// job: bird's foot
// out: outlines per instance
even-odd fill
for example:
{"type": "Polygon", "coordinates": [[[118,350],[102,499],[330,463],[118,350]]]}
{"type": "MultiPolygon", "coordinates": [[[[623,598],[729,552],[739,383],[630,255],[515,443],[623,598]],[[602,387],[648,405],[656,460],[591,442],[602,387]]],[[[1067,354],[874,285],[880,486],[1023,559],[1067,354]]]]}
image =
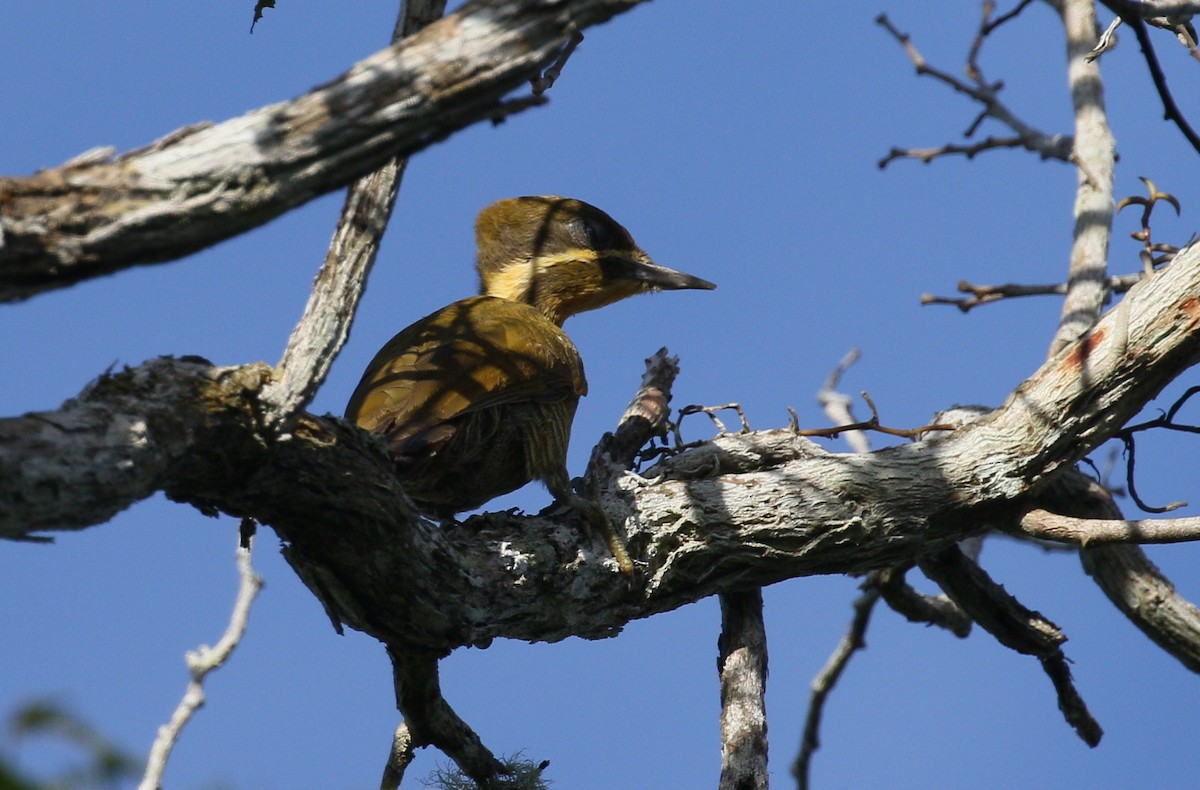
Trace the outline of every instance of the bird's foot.
{"type": "Polygon", "coordinates": [[[622,574],[627,577],[633,577],[635,567],[624,541],[603,511],[596,503],[573,494],[569,501],[570,506],[582,515],[593,533],[598,532],[605,540],[622,574]]]}

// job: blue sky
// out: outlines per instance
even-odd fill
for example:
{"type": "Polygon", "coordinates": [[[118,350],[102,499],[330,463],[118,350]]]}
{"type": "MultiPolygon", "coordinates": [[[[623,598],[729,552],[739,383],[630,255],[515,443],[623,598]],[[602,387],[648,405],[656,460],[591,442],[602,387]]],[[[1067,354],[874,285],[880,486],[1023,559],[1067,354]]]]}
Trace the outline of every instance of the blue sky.
{"type": "MultiPolygon", "coordinates": [[[[812,394],[851,345],[864,351],[844,387],[869,390],[888,425],[916,426],[950,403],[997,403],[1042,361],[1059,313],[1054,299],[1015,301],[972,312],[918,305],[921,292],[950,293],[958,280],[1056,282],[1066,272],[1075,173],[1022,152],[993,152],[971,162],[875,164],[894,145],[930,146],[958,138],[977,112],[965,99],[915,75],[900,49],[872,20],[885,10],[934,63],[958,74],[979,17],[972,3],[724,4],[659,1],[589,31],[544,108],[457,135],[414,159],[349,343],[312,408],[338,414],[376,348],[409,322],[474,291],[472,219],[481,206],[503,196],[552,193],[578,197],[608,210],[657,261],[718,282],[718,290],[643,296],[567,322],[587,364],[590,389],[574,425],[570,470],[580,474],[594,440],[613,425],[639,381],[643,358],[665,344],[683,361],[674,404],[741,402],[756,429],[784,425],[791,405],[807,427],[826,424],[812,394]]],[[[1107,736],[1089,751],[1061,719],[1049,684],[1034,660],[1010,653],[981,632],[963,641],[877,610],[867,642],[830,701],[813,775],[817,787],[1033,787],[1191,787],[1199,771],[1200,683],[1127,624],[1067,556],[993,539],[983,561],[998,582],[1065,628],[1076,681],[1107,736]]],[[[22,176],[102,144],[128,150],[194,121],[225,119],[327,81],[388,41],[393,4],[282,2],[248,35],[251,3],[79,4],[55,0],[7,7],[0,37],[1,174],[22,176]]],[[[60,536],[55,546],[0,545],[0,712],[30,698],[54,698],[141,754],[185,687],[184,651],[219,638],[234,595],[236,524],[153,498],[102,527],[60,536]]],[[[561,788],[713,787],[718,768],[715,599],[628,626],[617,639],[460,650],[442,664],[445,695],[494,751],[551,760],[548,776],[561,788]]],[[[160,354],[199,354],[221,364],[277,360],[302,307],[341,206],[338,193],[185,260],[146,267],[0,308],[0,415],[54,408],[112,364],[136,364],[160,354]]],[[[243,646],[208,685],[209,703],[190,726],[167,772],[173,788],[365,788],[375,786],[397,717],[383,648],[359,633],[338,637],[263,529],[254,561],[266,581],[243,646]]],[[[785,582],[765,591],[771,670],[768,695],[773,781],[787,788],[811,680],[846,627],[856,580],[829,576],[785,582]]],[[[1198,157],[1162,116],[1131,35],[1102,61],[1118,148],[1117,195],[1140,193],[1145,174],[1183,201],[1183,218],[1156,214],[1155,238],[1182,243],[1199,225],[1198,157]]],[[[1024,120],[1049,131],[1071,131],[1059,23],[1037,3],[985,50],[981,64],[1024,120]]],[[[1139,488],[1147,501],[1199,500],[1190,444],[1156,436],[1139,445],[1139,488]]],[[[1159,50],[1183,109],[1200,124],[1196,67],[1164,34],[1159,50]]],[[[1184,592],[1200,599],[1200,550],[1187,545],[1149,551],[1184,592]]],[[[1135,211],[1120,215],[1111,253],[1114,272],[1136,268],[1135,211]]],[[[21,764],[50,772],[65,759],[60,751],[25,744],[21,764]]],[[[549,496],[534,485],[496,504],[539,509],[549,496]]],[[[437,756],[423,753],[410,775],[425,776],[437,756]]],[[[704,419],[684,424],[687,439],[708,434],[704,419]]]]}

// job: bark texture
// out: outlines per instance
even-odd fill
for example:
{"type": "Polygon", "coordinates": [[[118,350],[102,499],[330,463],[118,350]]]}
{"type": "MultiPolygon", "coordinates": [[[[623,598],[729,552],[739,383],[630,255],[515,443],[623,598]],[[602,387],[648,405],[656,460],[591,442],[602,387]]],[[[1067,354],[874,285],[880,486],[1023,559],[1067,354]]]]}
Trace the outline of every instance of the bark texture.
{"type": "MultiPolygon", "coordinates": [[[[0,178],[0,301],[12,301],[134,265],[172,260],[264,224],[295,207],[380,168],[393,157],[408,156],[475,122],[499,117],[515,109],[503,99],[553,60],[574,33],[636,6],[640,0],[563,0],[535,3],[506,0],[475,0],[450,16],[354,65],[349,71],[295,99],[263,107],[218,124],[202,123],[183,128],[141,149],[115,156],[111,149],[90,150],[63,165],[23,178],[0,178]]],[[[542,97],[525,97],[515,108],[545,102],[542,97]]]]}
{"type": "Polygon", "coordinates": [[[1090,332],[1049,361],[1018,387],[999,409],[943,437],[861,454],[833,454],[787,429],[727,435],[669,458],[641,475],[618,470],[597,477],[596,490],[611,520],[623,526],[640,572],[633,584],[623,583],[604,546],[589,544],[569,511],[528,516],[490,514],[446,530],[415,517],[381,447],[360,431],[329,418],[301,416],[291,434],[281,437],[264,428],[262,393],[274,372],[263,364],[218,369],[199,359],[161,359],[102,377],[61,409],[0,421],[0,535],[19,538],[50,530],[90,527],[157,490],[206,510],[254,517],[280,534],[289,560],[336,620],[394,645],[407,644],[436,654],[503,636],[532,641],[611,636],[631,619],[653,615],[717,593],[811,574],[860,572],[912,562],[979,531],[1016,520],[1035,505],[1045,485],[1109,436],[1200,355],[1200,245],[1181,254],[1172,266],[1136,288],[1090,332]]]}

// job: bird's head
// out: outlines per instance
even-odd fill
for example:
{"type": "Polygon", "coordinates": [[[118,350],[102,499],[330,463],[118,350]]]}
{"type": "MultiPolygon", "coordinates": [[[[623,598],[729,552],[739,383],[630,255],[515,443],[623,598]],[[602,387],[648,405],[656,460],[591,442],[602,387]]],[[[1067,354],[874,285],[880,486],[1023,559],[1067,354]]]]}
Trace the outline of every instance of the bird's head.
{"type": "Polygon", "coordinates": [[[571,315],[610,304],[634,294],[661,290],[714,289],[714,283],[654,263],[635,243],[627,230],[600,209],[578,200],[553,196],[505,198],[487,206],[476,219],[477,265],[483,294],[532,304],[559,326],[571,315]]]}

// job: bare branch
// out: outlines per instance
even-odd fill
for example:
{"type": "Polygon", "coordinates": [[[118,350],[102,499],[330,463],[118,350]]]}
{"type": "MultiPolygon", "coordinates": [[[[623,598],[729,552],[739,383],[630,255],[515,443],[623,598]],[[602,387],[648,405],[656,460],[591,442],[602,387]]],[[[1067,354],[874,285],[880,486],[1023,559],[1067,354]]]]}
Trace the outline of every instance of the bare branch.
{"type": "Polygon", "coordinates": [[[978,64],[978,58],[984,42],[995,30],[1016,18],[1031,4],[1033,0],[1021,0],[1008,12],[992,19],[995,4],[993,0],[984,0],[981,24],[972,43],[967,59],[967,72],[973,80],[982,81],[982,71],[978,64]]]}
{"type": "Polygon", "coordinates": [[[1016,133],[1016,138],[991,138],[972,145],[949,144],[937,148],[917,149],[893,148],[889,155],[880,160],[879,167],[884,168],[893,160],[904,157],[916,158],[926,162],[943,155],[962,154],[972,157],[983,151],[998,148],[1020,147],[1039,154],[1042,158],[1069,161],[1074,144],[1072,138],[1061,135],[1048,135],[1020,120],[998,97],[1002,83],[988,84],[983,78],[974,59],[978,51],[972,50],[969,72],[973,74],[973,83],[969,84],[947,72],[930,66],[908,35],[897,30],[886,15],[882,14],[875,19],[903,48],[915,67],[918,75],[931,77],[958,92],[965,94],[982,106],[981,114],[964,135],[970,138],[984,118],[991,118],[1003,124],[1016,133]]]}
{"type": "Polygon", "coordinates": [[[415,757],[415,745],[406,723],[401,722],[394,734],[392,744],[381,782],[381,790],[398,790],[407,769],[415,757]]]}
{"type": "Polygon", "coordinates": [[[835,686],[854,653],[865,648],[865,635],[873,609],[880,596],[878,589],[872,586],[867,588],[853,603],[854,614],[847,632],[811,684],[812,692],[798,755],[790,771],[796,779],[799,790],[806,790],[809,786],[809,771],[813,755],[820,745],[819,737],[820,725],[826,699],[835,686]]]}
{"type": "Polygon", "coordinates": [[[265,223],[291,209],[378,169],[392,158],[408,156],[465,127],[503,112],[507,94],[524,84],[555,57],[573,34],[636,6],[640,0],[566,0],[556,3],[473,0],[454,14],[355,65],[347,73],[295,99],[258,109],[220,124],[191,126],[113,160],[75,162],[22,178],[0,178],[0,301],[12,301],[131,266],[177,258],[265,223]]]}
{"type": "Polygon", "coordinates": [[[441,694],[437,657],[422,651],[389,646],[388,654],[392,662],[397,704],[415,747],[434,745],[452,759],[466,775],[473,779],[482,787],[488,787],[493,779],[504,770],[503,764],[483,744],[479,737],[450,707],[441,694]]]}
{"type": "MultiPolygon", "coordinates": [[[[272,406],[267,416],[269,426],[286,426],[293,414],[306,407],[324,380],[333,362],[349,335],[349,330],[393,208],[407,159],[395,157],[378,170],[350,185],[334,234],[302,317],[290,336],[285,352],[276,369],[278,377],[264,392],[264,399],[272,406]]],[[[445,0],[403,0],[392,37],[393,45],[442,16],[445,0]]]]}
{"type": "MultiPolygon", "coordinates": [[[[1101,545],[1088,544],[1079,551],[1083,567],[1116,607],[1151,640],[1193,672],[1200,673],[1200,610],[1181,595],[1138,546],[1123,544],[1101,545]]],[[[1103,486],[1074,469],[1052,482],[1037,499],[1037,505],[1056,513],[1078,518],[1122,520],[1121,511],[1103,486]]]]}
{"type": "Polygon", "coordinates": [[[531,80],[533,94],[539,97],[552,87],[559,77],[565,65],[578,46],[583,42],[585,36],[580,32],[576,31],[570,38],[552,64],[540,75],[531,80]]]}
{"type": "Polygon", "coordinates": [[[1200,674],[1200,610],[1177,591],[1168,578],[1152,563],[1139,546],[1129,545],[1083,547],[1080,554],[1084,569],[1125,616],[1151,640],[1192,672],[1200,674]]]}
{"type": "MultiPolygon", "coordinates": [[[[1200,3],[1195,0],[1140,0],[1144,15],[1149,18],[1189,18],[1193,15],[1200,14],[1200,3]]],[[[1121,0],[1102,0],[1102,4],[1116,13],[1120,13],[1120,10],[1129,10],[1127,4],[1121,0]]]]}
{"type": "Polygon", "coordinates": [[[1174,207],[1177,217],[1181,212],[1181,204],[1173,195],[1159,191],[1154,181],[1145,177],[1140,177],[1147,189],[1148,196],[1144,198],[1139,196],[1129,196],[1119,201],[1116,207],[1117,213],[1129,205],[1143,205],[1140,230],[1131,233],[1132,238],[1142,242],[1142,249],[1139,254],[1143,267],[1143,272],[1148,275],[1154,270],[1156,263],[1154,253],[1159,246],[1153,243],[1150,222],[1153,210],[1159,202],[1164,202],[1174,207]]]}
{"type": "Polygon", "coordinates": [[[624,471],[634,467],[638,451],[654,437],[664,434],[669,424],[671,389],[679,371],[679,360],[664,347],[645,360],[646,368],[641,384],[621,418],[615,433],[605,434],[593,449],[585,479],[585,490],[590,498],[597,496],[603,482],[616,470],[624,471]]]}
{"type": "Polygon", "coordinates": [[[485,644],[496,636],[551,641],[571,635],[610,636],[628,622],[718,593],[810,574],[861,572],[903,564],[961,540],[989,522],[1018,517],[1029,510],[1027,498],[1109,437],[1200,355],[1200,249],[1198,245],[1134,290],[1088,334],[1041,367],[1001,407],[941,438],[891,447],[867,455],[830,453],[787,429],[727,435],[663,461],[641,474],[624,473],[602,488],[598,501],[613,524],[620,524],[646,574],[630,587],[616,582],[608,552],[590,544],[571,511],[539,518],[500,513],[472,519],[458,529],[441,529],[413,516],[384,451],[364,433],[334,420],[301,416],[290,440],[281,441],[262,430],[260,395],[270,369],[260,366],[218,369],[197,360],[160,359],[104,378],[57,411],[0,420],[1,533],[12,536],[91,525],[157,490],[207,509],[254,516],[285,539],[287,559],[338,620],[390,644],[406,644],[435,653],[463,645],[485,644]]]}
{"type": "MultiPolygon", "coordinates": [[[[817,399],[831,423],[836,426],[854,424],[856,421],[851,410],[852,399],[837,389],[842,377],[857,361],[861,355],[860,350],[856,347],[849,350],[827,377],[817,395],[817,399]]],[[[866,453],[870,451],[870,443],[864,431],[858,430],[847,430],[844,434],[845,440],[854,452],[866,453]]]]}
{"type": "MultiPolygon", "coordinates": [[[[1153,82],[1164,108],[1164,118],[1174,123],[1196,152],[1200,153],[1200,137],[1191,126],[1179,108],[1166,82],[1166,76],[1161,67],[1146,25],[1148,18],[1182,17],[1195,13],[1193,3],[1162,4],[1171,9],[1171,13],[1160,13],[1161,9],[1155,9],[1145,2],[1126,0],[1101,0],[1105,6],[1115,13],[1134,31],[1153,82]]],[[[1174,28],[1170,22],[1163,25],[1174,28]]]]}
{"type": "Polygon", "coordinates": [[[989,136],[977,142],[966,144],[947,143],[939,146],[924,148],[891,148],[887,155],[879,160],[877,165],[880,169],[884,169],[895,160],[904,158],[915,159],[927,165],[938,158],[954,155],[962,155],[969,159],[974,159],[977,155],[986,151],[1029,147],[1021,137],[1003,137],[989,136]]]}
{"type": "Polygon", "coordinates": [[[1115,158],[1115,141],[1109,128],[1104,103],[1103,85],[1098,66],[1089,56],[1095,44],[1097,24],[1093,0],[1061,0],[1059,8],[1067,40],[1067,73],[1075,118],[1073,160],[1077,166],[1077,184],[1074,212],[1075,219],[1066,294],[1061,310],[1059,324],[1048,353],[1052,356],[1095,324],[1108,297],[1107,259],[1113,219],[1113,173],[1115,158]]]}
{"type": "Polygon", "coordinates": [[[1055,687],[1059,706],[1065,718],[1084,742],[1093,747],[1099,744],[1103,731],[1092,717],[1072,683],[1066,659],[1059,646],[1067,639],[1054,624],[1038,613],[1024,607],[956,547],[952,547],[935,556],[927,557],[920,562],[921,569],[982,627],[1011,649],[1038,658],[1055,687]]]}
{"type": "Polygon", "coordinates": [[[937,626],[949,631],[959,638],[966,638],[972,630],[972,619],[954,601],[943,595],[934,596],[922,594],[906,582],[906,566],[875,572],[870,581],[878,590],[889,607],[910,622],[937,626]]]}
{"type": "Polygon", "coordinates": [[[1126,426],[1114,436],[1123,443],[1126,462],[1126,484],[1130,497],[1141,510],[1152,513],[1165,513],[1184,506],[1186,502],[1171,502],[1164,506],[1153,506],[1146,503],[1139,495],[1136,484],[1136,435],[1142,432],[1159,429],[1200,435],[1200,426],[1175,422],[1179,412],[1188,401],[1200,391],[1200,387],[1190,387],[1158,418],[1126,426]]]}
{"type": "MultiPolygon", "coordinates": [[[[944,304],[956,306],[965,313],[976,307],[996,302],[1008,298],[1048,295],[1065,295],[1071,286],[1068,282],[1048,284],[1016,284],[1012,283],[995,285],[978,284],[960,280],[956,289],[961,293],[971,294],[967,297],[941,297],[930,294],[922,294],[920,301],[922,305],[935,304],[944,304]]],[[[1105,284],[1109,293],[1125,293],[1142,279],[1141,273],[1108,277],[1105,284]]]]}
{"type": "Polygon", "coordinates": [[[217,644],[211,648],[205,645],[187,653],[186,659],[191,679],[183,697],[168,723],[159,728],[157,736],[151,748],[145,771],[138,790],[156,790],[162,786],[162,778],[172,750],[179,738],[184,727],[205,703],[204,682],[210,672],[222,666],[240,642],[247,626],[250,608],[263,583],[252,567],[250,546],[247,542],[237,550],[237,565],[239,577],[239,587],[229,625],[217,644]]]}
{"type": "Polygon", "coordinates": [[[718,671],[720,679],[721,721],[721,763],[720,790],[765,790],[768,785],[767,754],[768,750],[765,698],[768,662],[761,589],[725,593],[720,596],[722,631],[718,640],[718,671]]]}
{"type": "Polygon", "coordinates": [[[1037,508],[1026,515],[1017,523],[1023,533],[1034,538],[1084,546],[1108,543],[1126,543],[1149,544],[1187,542],[1200,540],[1200,517],[1168,519],[1114,520],[1075,518],[1059,515],[1037,508]]]}

